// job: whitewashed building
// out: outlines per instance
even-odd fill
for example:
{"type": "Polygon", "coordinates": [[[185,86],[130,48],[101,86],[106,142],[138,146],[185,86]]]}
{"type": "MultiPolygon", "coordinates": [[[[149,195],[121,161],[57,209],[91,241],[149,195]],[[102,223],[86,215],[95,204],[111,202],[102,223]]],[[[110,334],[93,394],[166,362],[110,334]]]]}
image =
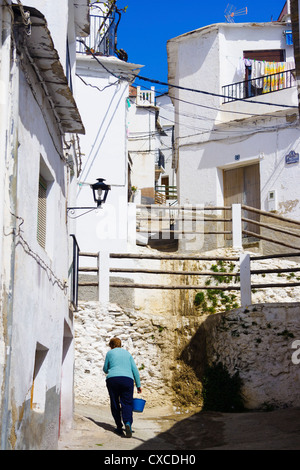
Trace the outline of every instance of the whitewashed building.
{"type": "Polygon", "coordinates": [[[92,207],[94,203],[90,186],[99,178],[105,179],[105,183],[111,187],[106,202],[97,211],[79,210],[69,216],[76,218],[76,235],[81,251],[95,253],[102,251],[107,252],[118,252],[127,250],[128,231],[128,221],[130,217],[128,202],[129,198],[129,171],[127,137],[129,99],[129,86],[135,78],[141,66],[127,62],[114,56],[115,49],[102,50],[103,46],[114,27],[114,17],[107,16],[99,8],[91,11],[91,23],[111,20],[111,27],[98,37],[93,33],[85,41],[85,45],[79,43],[77,47],[76,78],[77,101],[81,116],[85,124],[86,134],[81,139],[81,149],[84,154],[82,172],[78,181],[77,202],[77,207],[92,207]],[[89,45],[93,45],[93,50],[89,45]]]}
{"type": "Polygon", "coordinates": [[[154,203],[155,197],[155,177],[156,161],[159,167],[159,149],[160,145],[157,128],[157,119],[158,109],[156,106],[156,99],[155,88],[147,89],[131,86],[129,99],[130,105],[128,113],[128,148],[130,167],[130,185],[133,190],[130,198],[137,203],[146,203],[150,204],[154,203]]]}
{"type": "Polygon", "coordinates": [[[300,137],[294,55],[291,37],[291,26],[288,13],[282,21],[267,23],[213,24],[188,33],[168,41],[169,82],[176,86],[169,89],[176,113],[175,142],[178,196],[181,204],[202,204],[208,206],[223,206],[240,203],[267,211],[275,211],[280,215],[299,220],[300,210],[298,183],[300,172],[300,137]]]}
{"type": "Polygon", "coordinates": [[[156,102],[159,112],[158,120],[160,129],[160,149],[163,156],[163,171],[161,171],[157,181],[156,188],[158,192],[162,193],[165,197],[166,202],[169,201],[174,205],[176,205],[177,197],[176,174],[175,168],[174,135],[176,118],[175,117],[174,106],[168,93],[163,94],[158,96],[156,102]]]}
{"type": "Polygon", "coordinates": [[[155,87],[151,87],[151,89],[143,89],[139,86],[135,87],[133,85],[130,89],[130,106],[128,116],[128,148],[130,163],[130,173],[131,185],[134,189],[131,196],[132,200],[140,204],[166,203],[169,200],[176,201],[176,178],[174,167],[173,137],[174,133],[174,108],[170,98],[167,94],[156,96],[155,87]]]}
{"type": "Polygon", "coordinates": [[[77,136],[84,133],[84,126],[74,98],[75,56],[75,37],[89,32],[88,0],[69,1],[65,0],[41,1],[30,0],[25,4],[0,0],[0,72],[1,76],[0,103],[0,187],[0,302],[1,318],[0,335],[1,449],[56,449],[60,430],[71,426],[73,414],[73,299],[71,294],[72,250],[72,228],[67,217],[67,207],[74,204],[77,177],[80,172],[80,149],[77,136]]]}

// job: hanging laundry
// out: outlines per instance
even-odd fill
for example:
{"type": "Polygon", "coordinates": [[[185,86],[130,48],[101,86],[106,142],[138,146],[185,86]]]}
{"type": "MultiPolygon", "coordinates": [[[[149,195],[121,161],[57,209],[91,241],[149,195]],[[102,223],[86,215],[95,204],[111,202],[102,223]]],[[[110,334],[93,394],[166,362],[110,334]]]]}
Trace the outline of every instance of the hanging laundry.
{"type": "Polygon", "coordinates": [[[245,66],[252,66],[253,60],[252,59],[248,59],[244,58],[244,62],[245,66]]]}
{"type": "Polygon", "coordinates": [[[267,93],[273,91],[277,91],[283,89],[287,87],[287,76],[284,72],[287,70],[286,66],[287,62],[265,62],[265,69],[264,74],[265,76],[263,86],[263,93],[267,93]]]}
{"type": "Polygon", "coordinates": [[[280,62],[279,65],[279,89],[284,89],[285,87],[285,82],[286,74],[282,72],[286,71],[285,70],[285,62],[280,62]]]}
{"type": "Polygon", "coordinates": [[[238,61],[237,74],[239,78],[239,81],[244,81],[246,76],[249,76],[247,88],[247,96],[249,97],[253,95],[275,91],[295,86],[296,84],[296,79],[294,71],[295,69],[295,62],[293,58],[286,62],[269,62],[267,61],[243,58],[238,61]],[[248,68],[249,75],[245,75],[248,68]],[[256,91],[252,89],[256,87],[256,91]]]}
{"type": "MultiPolygon", "coordinates": [[[[293,76],[293,72],[291,72],[286,74],[286,88],[296,86],[296,78],[294,74],[293,76]]],[[[289,71],[295,70],[295,61],[294,59],[290,59],[290,60],[286,62],[286,70],[289,71]]]]}
{"type": "Polygon", "coordinates": [[[251,78],[255,81],[253,81],[253,86],[257,88],[263,88],[263,81],[264,69],[265,69],[263,61],[260,61],[254,60],[252,66],[251,78]]]}
{"type": "Polygon", "coordinates": [[[244,59],[242,59],[240,58],[238,63],[237,72],[238,80],[243,81],[245,78],[245,66],[244,59]]]}

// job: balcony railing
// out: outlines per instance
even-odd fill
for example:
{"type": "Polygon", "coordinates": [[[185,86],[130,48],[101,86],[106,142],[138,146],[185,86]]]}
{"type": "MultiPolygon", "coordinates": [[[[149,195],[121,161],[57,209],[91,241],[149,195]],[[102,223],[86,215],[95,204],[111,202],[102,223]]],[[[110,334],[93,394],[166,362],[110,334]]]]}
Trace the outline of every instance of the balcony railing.
{"type": "Polygon", "coordinates": [[[156,186],[155,191],[155,203],[158,204],[162,204],[166,203],[167,200],[177,200],[177,187],[175,186],[159,185],[161,186],[156,186]]]}
{"type": "Polygon", "coordinates": [[[224,97],[223,100],[223,104],[241,99],[245,99],[254,97],[289,88],[296,86],[296,74],[294,69],[285,71],[248,80],[227,85],[222,88],[224,97]]]}
{"type": "MultiPolygon", "coordinates": [[[[90,35],[85,39],[85,43],[88,48],[95,54],[107,56],[113,56],[115,52],[115,38],[116,24],[114,16],[110,16],[106,17],[102,16],[90,15],[90,35]]],[[[83,44],[77,41],[77,48],[76,52],[86,54],[88,50],[83,44]]]]}
{"type": "Polygon", "coordinates": [[[143,106],[147,107],[151,106],[155,106],[155,87],[151,87],[151,90],[141,90],[141,86],[137,86],[137,93],[136,102],[137,106],[143,106]]]}

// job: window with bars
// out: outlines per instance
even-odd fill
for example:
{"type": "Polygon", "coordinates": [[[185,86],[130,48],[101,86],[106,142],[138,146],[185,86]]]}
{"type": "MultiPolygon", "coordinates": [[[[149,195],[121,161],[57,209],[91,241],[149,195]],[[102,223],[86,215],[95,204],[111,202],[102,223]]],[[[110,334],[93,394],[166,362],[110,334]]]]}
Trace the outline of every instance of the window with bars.
{"type": "Polygon", "coordinates": [[[40,175],[39,180],[38,202],[38,206],[37,229],[37,239],[39,244],[45,249],[46,247],[46,232],[47,198],[47,183],[45,179],[40,175]]]}

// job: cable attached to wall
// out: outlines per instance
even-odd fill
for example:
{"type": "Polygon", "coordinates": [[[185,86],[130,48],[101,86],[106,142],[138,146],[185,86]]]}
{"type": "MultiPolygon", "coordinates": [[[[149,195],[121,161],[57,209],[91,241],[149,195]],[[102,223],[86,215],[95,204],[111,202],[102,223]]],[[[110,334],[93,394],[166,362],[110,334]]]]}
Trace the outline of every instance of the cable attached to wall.
{"type": "Polygon", "coordinates": [[[21,245],[26,253],[29,254],[46,273],[49,280],[53,285],[57,284],[58,286],[64,293],[66,296],[68,286],[66,281],[61,281],[55,274],[49,265],[31,248],[29,244],[25,239],[22,234],[23,230],[21,228],[25,221],[22,217],[18,216],[11,212],[11,214],[19,223],[18,227],[8,234],[4,234],[7,236],[13,234],[18,241],[16,242],[16,246],[21,245]]]}

